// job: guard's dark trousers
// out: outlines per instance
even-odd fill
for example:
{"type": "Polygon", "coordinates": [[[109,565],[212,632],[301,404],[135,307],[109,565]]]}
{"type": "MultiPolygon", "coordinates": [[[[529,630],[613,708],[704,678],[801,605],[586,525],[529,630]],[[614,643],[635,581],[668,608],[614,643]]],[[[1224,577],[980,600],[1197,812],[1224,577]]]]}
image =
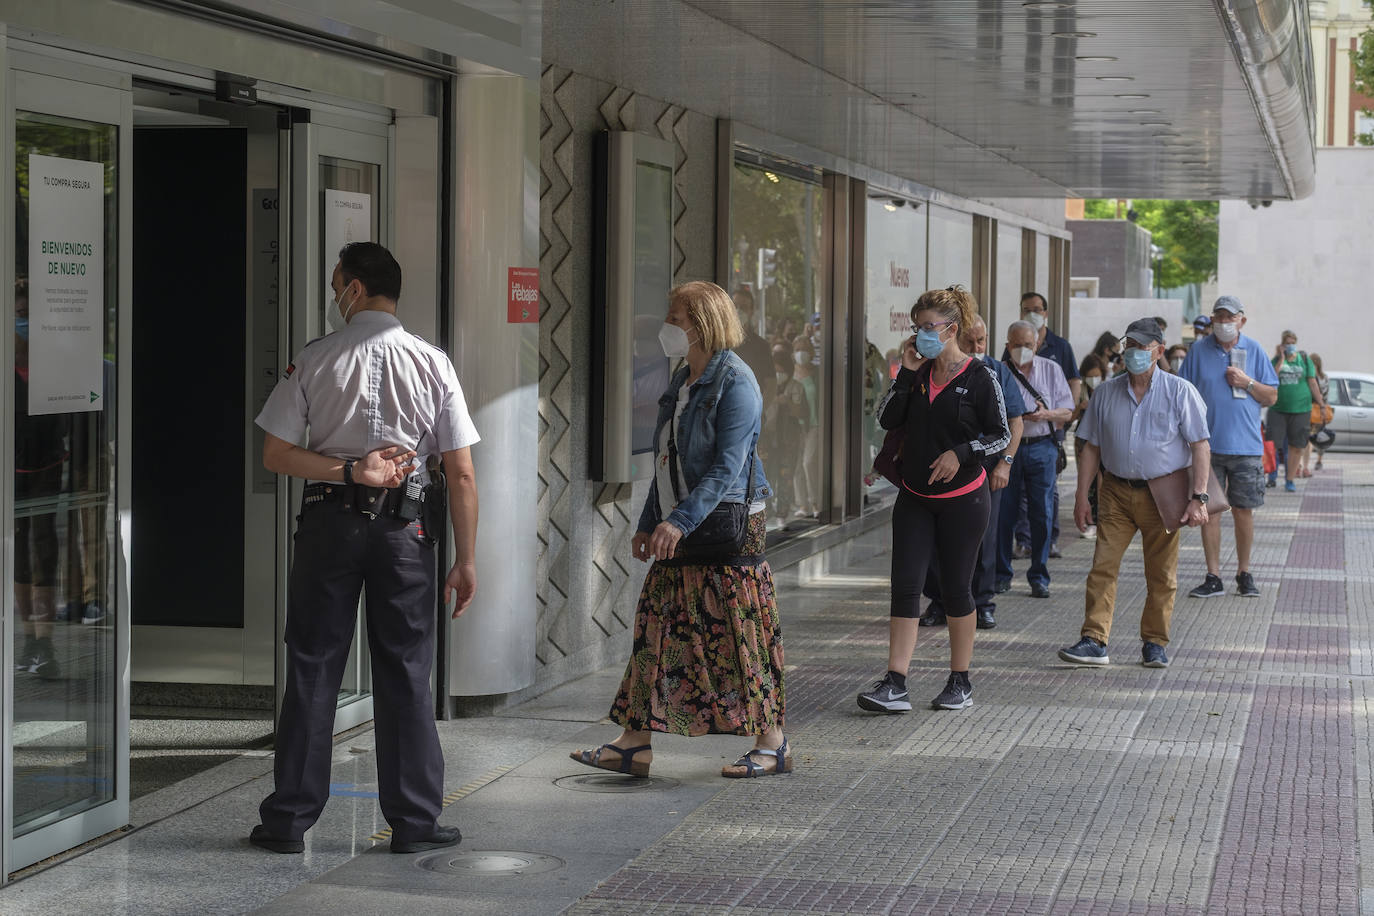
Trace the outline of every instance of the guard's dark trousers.
{"type": "Polygon", "coordinates": [[[337,498],[305,507],[299,518],[288,595],[286,692],[276,740],[275,791],[260,804],[261,823],[275,836],[297,839],[317,821],[328,799],[336,703],[354,632],[359,596],[366,584],[366,627],[371,658],[379,801],[396,841],[431,836],[441,809],[444,763],[437,736],[430,685],[435,635],[435,548],[422,540],[420,525],[387,518],[369,518],[337,498]]]}

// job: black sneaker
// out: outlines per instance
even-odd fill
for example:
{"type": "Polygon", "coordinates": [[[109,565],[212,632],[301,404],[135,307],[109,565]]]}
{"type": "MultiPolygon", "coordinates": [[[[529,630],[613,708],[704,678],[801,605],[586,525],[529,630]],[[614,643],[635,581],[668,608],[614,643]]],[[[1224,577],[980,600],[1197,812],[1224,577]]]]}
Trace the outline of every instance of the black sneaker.
{"type": "Polygon", "coordinates": [[[400,854],[409,854],[457,846],[461,841],[461,833],[457,827],[445,826],[437,826],[430,836],[409,840],[401,840],[394,837],[390,844],[390,852],[400,854]]]}
{"type": "Polygon", "coordinates": [[[976,629],[991,629],[996,627],[994,610],[990,607],[976,609],[976,629]]]}
{"type": "Polygon", "coordinates": [[[955,710],[963,709],[973,705],[971,700],[972,688],[966,676],[951,671],[944,689],[931,703],[932,709],[955,710]]]}
{"type": "Polygon", "coordinates": [[[1165,651],[1164,647],[1149,641],[1144,641],[1142,647],[1142,666],[1149,668],[1165,668],[1169,666],[1169,660],[1165,651]]]}
{"type": "Polygon", "coordinates": [[[1208,573],[1203,583],[1191,590],[1188,594],[1190,598],[1204,598],[1219,597],[1224,595],[1224,586],[1219,576],[1208,573]]]}
{"type": "Polygon", "coordinates": [[[1000,594],[1008,592],[1011,587],[1011,580],[1000,580],[995,583],[995,587],[994,589],[995,593],[1000,594]]]}
{"type": "Polygon", "coordinates": [[[1109,658],[1106,646],[1090,638],[1085,636],[1072,646],[1059,650],[1058,657],[1062,660],[1078,665],[1104,666],[1109,664],[1109,658]]]}
{"type": "Polygon", "coordinates": [[[857,701],[860,708],[868,711],[894,713],[902,713],[912,709],[907,689],[897,687],[891,680],[889,675],[885,674],[883,678],[869,691],[858,695],[857,701]]]}
{"type": "MultiPolygon", "coordinates": [[[[1236,594],[1243,597],[1259,597],[1260,593],[1250,572],[1246,571],[1242,571],[1237,574],[1236,579],[1237,587],[1236,594]]],[[[1217,585],[1220,586],[1219,580],[1217,585]]]]}
{"type": "Polygon", "coordinates": [[[946,624],[946,616],[940,605],[935,602],[931,602],[926,611],[918,620],[918,626],[925,627],[942,626],[946,624]]]}
{"type": "Polygon", "coordinates": [[[1030,593],[1031,597],[1044,599],[1050,597],[1050,591],[1048,585],[1043,583],[1034,582],[1030,584],[1030,593]]]}

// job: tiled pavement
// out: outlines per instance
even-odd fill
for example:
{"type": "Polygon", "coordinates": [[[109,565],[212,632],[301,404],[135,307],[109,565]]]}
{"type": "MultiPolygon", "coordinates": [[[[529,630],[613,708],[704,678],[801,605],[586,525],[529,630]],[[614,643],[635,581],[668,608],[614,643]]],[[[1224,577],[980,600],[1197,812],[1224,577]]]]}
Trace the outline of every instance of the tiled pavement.
{"type": "MultiPolygon", "coordinates": [[[[336,780],[353,787],[330,805],[305,858],[265,856],[241,842],[268,777],[239,768],[231,790],[1,892],[0,911],[86,912],[72,901],[114,901],[99,912],[430,913],[720,914],[789,913],[1374,913],[1374,728],[1374,456],[1335,455],[1295,495],[1272,490],[1259,514],[1253,566],[1261,598],[1187,599],[1204,572],[1199,533],[1185,532],[1168,670],[1139,667],[1138,615],[1144,592],[1137,546],[1123,564],[1110,667],[1078,670],[1060,664],[1054,650],[1077,639],[1092,544],[1067,531],[1048,601],[1031,599],[1023,580],[999,600],[998,628],[977,633],[973,674],[975,707],[957,713],[919,708],[944,685],[946,631],[923,629],[909,679],[918,708],[903,716],[878,716],[859,711],[853,697],[881,674],[886,657],[887,555],[807,578],[794,568],[778,576],[787,657],[788,733],[798,752],[798,771],[791,777],[725,782],[713,774],[742,750],[740,738],[661,739],[653,767],[666,783],[623,796],[564,791],[553,780],[588,773],[566,759],[567,750],[611,739],[617,731],[601,720],[620,672],[606,670],[496,717],[442,724],[451,788],[467,787],[446,818],[463,825],[465,850],[524,850],[559,856],[562,867],[537,877],[437,876],[413,857],[379,855],[368,736],[352,738],[336,752],[336,780]]],[[[1233,541],[1226,522],[1223,579],[1233,589],[1233,541]]]]}

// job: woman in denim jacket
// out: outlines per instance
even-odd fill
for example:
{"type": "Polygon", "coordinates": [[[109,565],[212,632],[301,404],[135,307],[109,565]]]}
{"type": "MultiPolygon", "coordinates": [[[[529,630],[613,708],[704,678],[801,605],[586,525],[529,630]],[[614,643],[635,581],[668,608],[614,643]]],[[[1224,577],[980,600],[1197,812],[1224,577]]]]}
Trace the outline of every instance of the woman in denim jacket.
{"type": "Polygon", "coordinates": [[[766,537],[764,505],[771,492],[756,453],[763,406],[759,387],[750,369],[732,349],[744,338],[731,298],[717,285],[696,280],[673,288],[660,340],[669,359],[685,358],[660,400],[655,435],[655,474],[631,545],[634,559],[651,562],[635,614],[633,651],[609,717],[623,728],[621,736],[597,749],[572,752],[572,760],[603,769],[646,777],[652,758],[650,738],[655,731],[692,736],[719,733],[754,736],[756,746],[721,774],[734,779],[790,772],[794,759],[783,734],[783,652],[770,568],[763,556],[766,537]],[[745,542],[736,554],[697,559],[681,540],[697,529],[720,504],[739,503],[747,514],[745,542]]]}

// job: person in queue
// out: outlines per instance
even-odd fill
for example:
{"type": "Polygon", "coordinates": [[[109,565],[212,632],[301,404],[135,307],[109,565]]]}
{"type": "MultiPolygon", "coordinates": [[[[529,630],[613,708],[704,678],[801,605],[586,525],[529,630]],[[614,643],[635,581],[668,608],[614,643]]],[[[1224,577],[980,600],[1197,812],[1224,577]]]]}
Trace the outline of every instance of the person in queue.
{"type": "Polygon", "coordinates": [[[1278,379],[1276,402],[1267,410],[1266,427],[1285,470],[1285,491],[1295,492],[1297,479],[1310,432],[1312,406],[1317,403],[1324,411],[1328,406],[1318,384],[1317,369],[1306,353],[1298,349],[1297,333],[1286,329],[1271,361],[1278,379]]]}
{"type": "Polygon", "coordinates": [[[1194,333],[1195,340],[1210,335],[1211,331],[1212,319],[1211,315],[1199,315],[1194,320],[1192,325],[1194,333]]]}
{"type": "Polygon", "coordinates": [[[651,561],[635,612],[633,650],[608,717],[623,729],[619,737],[595,749],[572,751],[570,758],[589,767],[647,777],[653,758],[651,739],[654,732],[688,735],[731,734],[753,737],[754,747],[720,772],[727,779],[790,773],[795,758],[784,734],[783,646],[770,567],[765,558],[767,481],[756,451],[762,417],[762,398],[753,372],[733,349],[744,338],[733,303],[723,289],[710,282],[692,281],[673,288],[660,338],[666,356],[686,361],[675,371],[661,399],[655,434],[655,471],[630,549],[635,560],[651,561]],[[720,519],[740,525],[724,541],[696,544],[693,537],[732,527],[720,519]]]}
{"type": "MultiPolygon", "coordinates": [[[[1028,508],[1031,555],[1027,577],[1032,597],[1049,598],[1049,564],[1058,453],[1055,438],[1056,424],[1066,423],[1072,416],[1073,394],[1058,363],[1035,353],[1036,330],[1030,322],[1018,321],[1009,325],[1006,362],[1016,378],[1026,406],[1035,408],[1023,416],[1023,437],[1012,465],[1009,484],[1003,499],[1014,506],[1025,496],[1028,508]]],[[[1017,520],[1013,512],[1004,512],[999,521],[997,591],[1009,590],[1012,577],[1012,539],[1017,520]]]]}
{"type": "Polygon", "coordinates": [[[388,250],[372,241],[345,245],[333,270],[326,316],[334,332],[306,345],[277,384],[255,422],[264,430],[263,464],[269,471],[305,479],[286,606],[287,681],[276,737],[275,789],[260,805],[261,823],[249,834],[252,844],[279,853],[302,853],[302,836],[318,819],[329,796],[334,713],[354,631],[359,599],[365,588],[367,640],[373,675],[380,807],[392,830],[391,852],[412,853],[454,846],[462,839],[458,828],[436,823],[443,806],[444,761],[437,734],[430,683],[435,649],[436,542],[446,498],[455,535],[455,561],[444,580],[443,601],[456,592],[455,618],[473,602],[478,492],[469,448],[479,440],[448,355],[406,331],[396,316],[402,269],[388,250]]]}
{"type": "Polygon", "coordinates": [[[1096,666],[1109,664],[1108,647],[1122,557],[1138,531],[1142,539],[1146,593],[1140,628],[1143,666],[1157,668],[1168,667],[1169,626],[1177,588],[1177,566],[1181,526],[1196,527],[1208,521],[1207,493],[1210,465],[1206,406],[1194,386],[1157,366],[1165,338],[1155,318],[1140,318],[1129,325],[1122,343],[1126,375],[1112,379],[1098,389],[1076,431],[1080,447],[1074,520],[1081,531],[1093,522],[1088,490],[1102,470],[1098,494],[1098,527],[1093,564],[1085,589],[1085,617],[1078,643],[1060,650],[1059,658],[1072,664],[1096,666]],[[1181,517],[1167,526],[1148,481],[1191,467],[1191,496],[1181,517]]]}
{"type": "Polygon", "coordinates": [[[950,672],[944,689],[931,701],[932,708],[954,710],[972,705],[969,673],[976,623],[971,583],[980,545],[988,522],[991,503],[985,462],[1005,450],[1012,441],[998,376],[982,360],[968,355],[958,343],[961,330],[973,327],[978,308],[971,294],[957,287],[925,291],[910,310],[916,333],[904,345],[903,365],[879,414],[883,429],[905,428],[901,466],[901,484],[892,515],[891,598],[888,671],[871,689],[858,695],[858,705],[867,711],[897,713],[911,710],[906,676],[917,641],[920,594],[938,545],[942,599],[949,627],[950,672]],[[926,364],[917,368],[917,355],[925,357],[926,364]]]}
{"type": "MultiPolygon", "coordinates": [[[[1276,402],[1278,378],[1260,343],[1241,333],[1247,319],[1243,305],[1235,296],[1223,295],[1214,304],[1210,335],[1193,343],[1178,375],[1195,386],[1207,406],[1211,471],[1225,491],[1234,519],[1237,564],[1236,595],[1259,598],[1260,593],[1249,567],[1254,535],[1253,511],[1264,504],[1263,442],[1261,437],[1260,408],[1276,402]]],[[[1191,598],[1209,598],[1226,593],[1220,575],[1221,515],[1213,514],[1203,527],[1202,537],[1207,573],[1203,583],[1188,592],[1191,598]]]]}
{"type": "MultiPolygon", "coordinates": [[[[1075,434],[1074,445],[1076,458],[1081,455],[1083,441],[1076,435],[1076,430],[1096,388],[1105,381],[1110,374],[1106,366],[1096,354],[1088,354],[1081,363],[1079,369],[1082,385],[1079,398],[1071,421],[1075,426],[1075,434]]],[[[1095,478],[1090,484],[1088,493],[1091,510],[1091,522],[1086,528],[1080,529],[1080,537],[1090,539],[1095,537],[1098,517],[1098,483],[1095,478]]]]}
{"type": "MultiPolygon", "coordinates": [[[[970,327],[961,329],[958,340],[960,348],[980,360],[998,376],[1009,426],[1010,440],[1005,450],[986,459],[984,465],[989,484],[989,519],[978,553],[972,585],[977,629],[991,629],[995,627],[996,593],[997,520],[1003,491],[1008,483],[1015,454],[1021,440],[1022,416],[1026,411],[1020,393],[1019,387],[1006,364],[992,358],[987,352],[987,332],[984,320],[975,316],[970,327]]],[[[944,625],[947,619],[942,597],[938,559],[932,559],[926,579],[924,592],[930,603],[918,622],[921,627],[944,625]]]]}

